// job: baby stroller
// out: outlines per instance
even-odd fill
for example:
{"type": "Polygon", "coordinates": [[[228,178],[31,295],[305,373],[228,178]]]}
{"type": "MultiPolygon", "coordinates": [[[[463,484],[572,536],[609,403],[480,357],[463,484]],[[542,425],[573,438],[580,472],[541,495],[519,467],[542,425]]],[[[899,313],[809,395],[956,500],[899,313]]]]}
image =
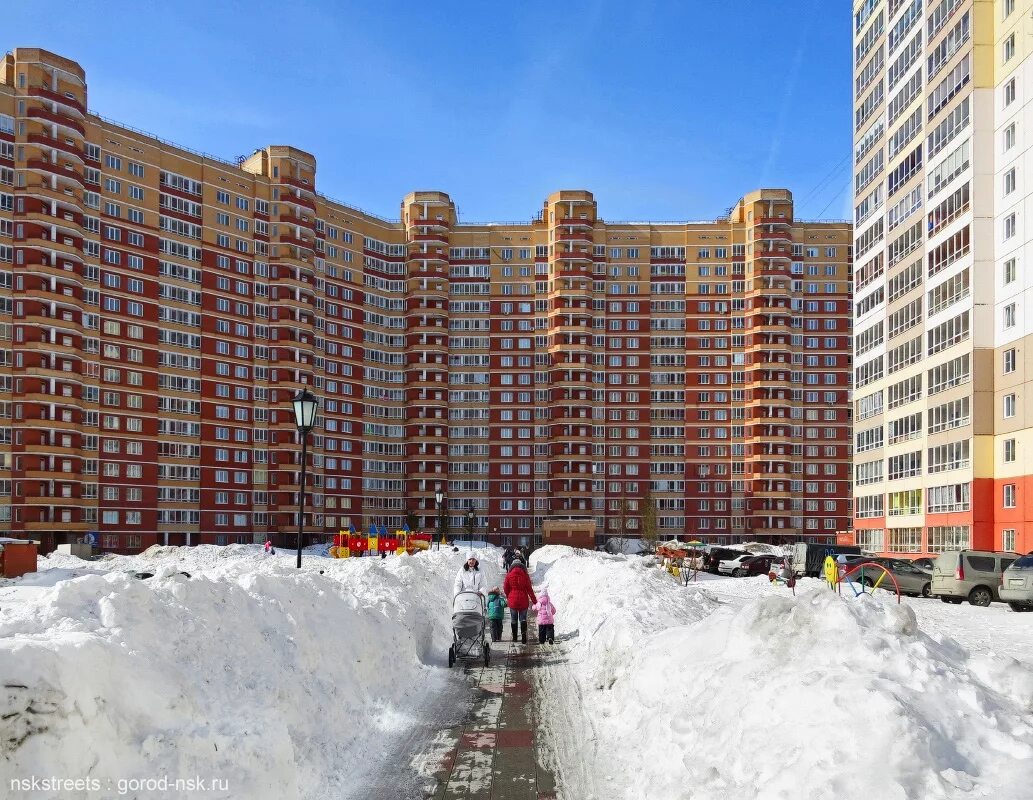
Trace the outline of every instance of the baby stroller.
{"type": "Polygon", "coordinates": [[[456,595],[453,602],[452,624],[454,637],[448,653],[449,667],[453,666],[458,659],[483,659],[484,666],[488,666],[490,662],[490,646],[486,638],[486,609],[484,596],[476,592],[464,591],[456,595]]]}

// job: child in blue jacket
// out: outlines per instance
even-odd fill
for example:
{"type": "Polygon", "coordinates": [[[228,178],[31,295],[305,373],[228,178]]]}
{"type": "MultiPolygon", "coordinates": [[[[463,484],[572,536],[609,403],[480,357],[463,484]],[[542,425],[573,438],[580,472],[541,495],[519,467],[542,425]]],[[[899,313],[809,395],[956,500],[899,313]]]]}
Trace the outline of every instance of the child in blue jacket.
{"type": "Polygon", "coordinates": [[[504,615],[507,605],[505,596],[497,586],[491,589],[488,595],[487,602],[488,617],[491,627],[491,638],[493,642],[497,642],[501,640],[504,615]]]}

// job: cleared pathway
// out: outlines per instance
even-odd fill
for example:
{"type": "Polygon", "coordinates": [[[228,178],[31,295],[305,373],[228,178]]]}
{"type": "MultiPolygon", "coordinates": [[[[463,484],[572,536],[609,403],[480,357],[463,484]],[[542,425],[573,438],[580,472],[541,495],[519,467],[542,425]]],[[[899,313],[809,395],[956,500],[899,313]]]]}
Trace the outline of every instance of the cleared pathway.
{"type": "MultiPolygon", "coordinates": [[[[553,775],[542,763],[550,760],[540,740],[534,677],[544,661],[554,655],[555,649],[537,644],[537,628],[532,617],[529,624],[527,645],[505,641],[493,644],[492,666],[462,662],[454,669],[463,668],[471,683],[472,708],[462,724],[444,729],[437,735],[429,748],[413,760],[413,767],[426,778],[422,797],[435,800],[553,800],[558,797],[553,775]]],[[[503,635],[509,636],[508,620],[503,635]]]]}

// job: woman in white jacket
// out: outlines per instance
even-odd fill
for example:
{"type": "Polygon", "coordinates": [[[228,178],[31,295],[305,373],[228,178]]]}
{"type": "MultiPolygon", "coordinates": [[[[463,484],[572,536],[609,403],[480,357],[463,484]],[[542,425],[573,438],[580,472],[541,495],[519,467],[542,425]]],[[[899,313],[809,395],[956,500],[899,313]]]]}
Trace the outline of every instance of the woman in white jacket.
{"type": "Polygon", "coordinates": [[[483,574],[479,570],[479,562],[473,551],[468,551],[466,561],[455,578],[453,596],[463,591],[473,591],[486,596],[486,586],[483,574]]]}

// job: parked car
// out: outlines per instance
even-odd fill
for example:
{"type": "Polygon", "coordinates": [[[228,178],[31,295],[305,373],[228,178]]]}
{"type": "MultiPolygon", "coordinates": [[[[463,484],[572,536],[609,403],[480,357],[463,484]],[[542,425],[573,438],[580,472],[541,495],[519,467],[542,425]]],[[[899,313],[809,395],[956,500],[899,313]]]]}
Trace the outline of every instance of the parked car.
{"type": "MultiPolygon", "coordinates": [[[[875,558],[865,558],[855,563],[876,563],[882,566],[895,578],[901,593],[907,595],[929,597],[931,590],[931,575],[926,571],[916,568],[910,560],[879,557],[875,558]]],[[[880,589],[893,590],[893,582],[887,578],[879,579],[883,574],[881,570],[872,569],[868,574],[858,574],[864,571],[859,570],[851,575],[851,580],[862,582],[867,586],[872,586],[879,582],[880,589]]]]}
{"type": "Polygon", "coordinates": [[[733,571],[733,576],[737,577],[763,575],[767,575],[772,568],[780,570],[784,561],[781,557],[769,554],[763,554],[761,555],[756,555],[751,558],[743,559],[740,567],[733,571]]]}
{"type": "Polygon", "coordinates": [[[917,568],[925,571],[932,575],[934,559],[929,556],[911,560],[911,564],[917,568]]]}
{"type": "MultiPolygon", "coordinates": [[[[721,560],[718,565],[718,572],[721,574],[734,574],[738,570],[743,569],[745,562],[757,557],[749,553],[743,553],[735,557],[727,560],[721,560]]],[[[746,574],[744,572],[739,574],[746,574]]]]}
{"type": "Polygon", "coordinates": [[[1017,559],[1003,571],[999,592],[1001,599],[1007,602],[1014,612],[1033,611],[1033,552],[1017,559]]]}
{"type": "Polygon", "coordinates": [[[725,547],[711,547],[704,556],[704,569],[714,574],[719,574],[719,565],[721,561],[732,559],[750,554],[743,550],[725,547]]]}
{"type": "Polygon", "coordinates": [[[1008,552],[963,550],[942,553],[934,560],[931,588],[932,595],[940,597],[941,602],[959,604],[966,598],[974,606],[988,606],[991,602],[1003,600],[999,593],[1003,572],[1020,558],[1019,554],[1008,552]]]}

